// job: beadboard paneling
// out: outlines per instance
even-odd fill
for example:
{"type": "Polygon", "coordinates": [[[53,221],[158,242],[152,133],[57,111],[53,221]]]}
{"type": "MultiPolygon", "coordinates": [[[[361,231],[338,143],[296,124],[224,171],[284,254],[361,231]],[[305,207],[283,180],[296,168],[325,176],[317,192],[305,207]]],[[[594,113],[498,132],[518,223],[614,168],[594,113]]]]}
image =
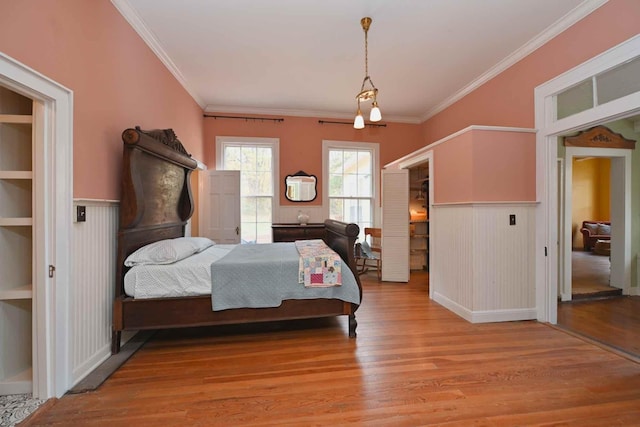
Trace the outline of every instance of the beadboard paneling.
{"type": "Polygon", "coordinates": [[[110,355],[110,348],[112,317],[112,303],[114,296],[116,249],[118,224],[118,206],[117,202],[87,201],[74,201],[74,205],[86,205],[86,221],[73,223],[73,283],[71,289],[71,331],[72,346],[71,353],[74,384],[83,378],[110,355]]]}
{"type": "Polygon", "coordinates": [[[535,302],[534,255],[535,203],[491,203],[483,204],[435,205],[430,223],[434,241],[430,268],[434,299],[467,320],[474,322],[487,322],[532,319],[536,318],[535,302]],[[516,225],[509,225],[509,218],[512,214],[516,216],[516,225]]]}

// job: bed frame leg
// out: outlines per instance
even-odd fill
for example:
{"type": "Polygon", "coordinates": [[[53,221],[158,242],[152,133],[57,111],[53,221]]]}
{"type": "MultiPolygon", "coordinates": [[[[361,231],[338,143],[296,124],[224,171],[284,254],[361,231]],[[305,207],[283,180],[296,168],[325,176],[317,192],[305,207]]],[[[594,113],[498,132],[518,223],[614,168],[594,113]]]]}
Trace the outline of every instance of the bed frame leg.
{"type": "Polygon", "coordinates": [[[121,344],[121,331],[112,330],[112,341],[111,350],[112,354],[116,354],[119,353],[121,344]]]}
{"type": "Polygon", "coordinates": [[[355,314],[350,314],[348,317],[349,333],[349,337],[351,338],[355,338],[357,334],[356,335],[357,322],[355,316],[355,314]]]}

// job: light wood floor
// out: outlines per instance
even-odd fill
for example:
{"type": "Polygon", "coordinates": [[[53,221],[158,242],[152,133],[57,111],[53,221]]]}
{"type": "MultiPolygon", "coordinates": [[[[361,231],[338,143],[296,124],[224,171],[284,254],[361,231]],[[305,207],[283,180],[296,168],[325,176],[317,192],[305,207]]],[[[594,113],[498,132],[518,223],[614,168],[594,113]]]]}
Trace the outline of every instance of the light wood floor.
{"type": "Polygon", "coordinates": [[[640,425],[640,365],[552,327],[534,321],[481,324],[471,324],[428,299],[427,274],[413,274],[410,284],[379,283],[374,276],[366,280],[364,300],[358,314],[358,339],[348,339],[346,318],[283,325],[275,324],[247,327],[160,332],[95,392],[65,396],[31,419],[29,425],[82,425],[271,426],[352,425],[381,426],[522,426],[526,425],[627,426],[640,425]]]}

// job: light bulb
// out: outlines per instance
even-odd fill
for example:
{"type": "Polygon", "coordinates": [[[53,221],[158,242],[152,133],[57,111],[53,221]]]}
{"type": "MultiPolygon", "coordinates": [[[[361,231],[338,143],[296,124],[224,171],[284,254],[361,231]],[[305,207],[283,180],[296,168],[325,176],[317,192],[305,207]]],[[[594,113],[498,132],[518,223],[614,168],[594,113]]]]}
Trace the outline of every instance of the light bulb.
{"type": "Polygon", "coordinates": [[[370,113],[370,121],[372,122],[376,122],[380,121],[382,117],[380,109],[378,107],[377,101],[374,101],[372,105],[373,106],[370,113]]]}
{"type": "Polygon", "coordinates": [[[364,119],[361,112],[359,108],[358,109],[357,114],[354,121],[354,128],[357,129],[363,129],[365,126],[364,119]]]}

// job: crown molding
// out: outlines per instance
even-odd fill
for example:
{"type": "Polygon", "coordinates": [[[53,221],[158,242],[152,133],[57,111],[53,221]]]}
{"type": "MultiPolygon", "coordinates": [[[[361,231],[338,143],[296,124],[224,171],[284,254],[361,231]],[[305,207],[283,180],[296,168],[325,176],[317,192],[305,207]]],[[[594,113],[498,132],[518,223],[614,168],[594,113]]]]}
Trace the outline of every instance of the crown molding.
{"type": "MultiPolygon", "coordinates": [[[[242,114],[265,115],[278,115],[298,117],[322,118],[333,119],[354,120],[355,114],[328,112],[330,111],[310,110],[286,109],[280,109],[258,108],[232,106],[216,105],[207,105],[205,109],[205,113],[221,113],[242,114]]],[[[422,120],[418,117],[404,116],[393,116],[385,115],[383,118],[385,122],[416,124],[420,124],[422,120]]]]}
{"type": "Polygon", "coordinates": [[[521,47],[512,53],[486,72],[451,96],[428,111],[421,118],[422,123],[437,114],[461,99],[524,58],[579,21],[594,11],[608,2],[610,0],[587,0],[576,7],[521,47]]]}
{"type": "Polygon", "coordinates": [[[202,109],[205,103],[189,85],[187,81],[182,74],[179,69],[166,53],[163,47],[144,23],[136,11],[127,0],[111,0],[112,3],[120,13],[142,39],[176,79],[202,109]]]}

